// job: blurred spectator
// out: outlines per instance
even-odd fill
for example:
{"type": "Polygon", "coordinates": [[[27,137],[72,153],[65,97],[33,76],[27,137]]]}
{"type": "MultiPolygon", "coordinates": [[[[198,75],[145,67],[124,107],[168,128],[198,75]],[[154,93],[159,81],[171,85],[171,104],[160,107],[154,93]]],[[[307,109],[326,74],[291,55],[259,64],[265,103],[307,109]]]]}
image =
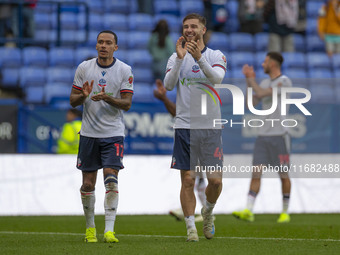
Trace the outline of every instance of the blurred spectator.
{"type": "Polygon", "coordinates": [[[340,53],[340,0],[328,0],[321,8],[319,12],[318,27],[318,32],[321,39],[325,41],[327,54],[331,56],[335,53],[340,53]]]}
{"type": "Polygon", "coordinates": [[[239,20],[240,24],[240,32],[250,33],[254,35],[255,34],[261,32],[262,32],[263,28],[262,29],[263,21],[263,8],[265,3],[264,0],[239,0],[238,15],[239,20]]]}
{"type": "Polygon", "coordinates": [[[224,30],[224,26],[227,20],[228,14],[226,8],[226,4],[227,0],[203,0],[204,8],[204,16],[206,17],[207,23],[206,28],[207,26],[207,30],[210,30],[222,32],[224,30]]]}
{"type": "Polygon", "coordinates": [[[60,137],[57,142],[57,153],[60,154],[77,154],[78,152],[79,140],[79,132],[81,128],[82,121],[81,120],[82,112],[74,108],[72,108],[67,111],[66,117],[67,123],[64,124],[61,132],[60,137]]]}
{"type": "MultiPolygon", "coordinates": [[[[22,6],[21,12],[22,10],[21,16],[23,24],[22,25],[22,32],[23,32],[22,36],[26,38],[34,38],[35,29],[34,14],[34,8],[35,8],[38,1],[39,0],[24,0],[25,3],[22,6]]],[[[19,13],[20,9],[18,4],[13,4],[12,13],[12,28],[14,36],[14,37],[18,37],[20,35],[19,20],[19,13]]]]}
{"type": "Polygon", "coordinates": [[[306,3],[307,0],[298,0],[299,4],[299,12],[297,25],[295,27],[295,32],[299,33],[303,35],[305,35],[306,27],[307,18],[306,3]]]}
{"type": "Polygon", "coordinates": [[[269,29],[269,34],[268,51],[283,52],[291,52],[295,51],[293,33],[298,20],[298,15],[299,9],[298,0],[292,0],[288,1],[284,0],[267,0],[269,1],[265,4],[263,13],[264,21],[268,23],[269,29]]]}
{"type": "Polygon", "coordinates": [[[152,67],[155,80],[156,79],[161,79],[163,80],[165,73],[168,58],[170,57],[175,50],[175,46],[169,35],[169,27],[167,21],[162,19],[156,25],[149,40],[148,45],[148,49],[153,59],[152,67]]]}
{"type": "Polygon", "coordinates": [[[0,37],[6,37],[6,35],[10,32],[11,28],[10,27],[11,9],[11,5],[9,4],[0,4],[0,37]]]}
{"type": "Polygon", "coordinates": [[[138,12],[153,15],[153,8],[154,0],[138,0],[138,12]]]}

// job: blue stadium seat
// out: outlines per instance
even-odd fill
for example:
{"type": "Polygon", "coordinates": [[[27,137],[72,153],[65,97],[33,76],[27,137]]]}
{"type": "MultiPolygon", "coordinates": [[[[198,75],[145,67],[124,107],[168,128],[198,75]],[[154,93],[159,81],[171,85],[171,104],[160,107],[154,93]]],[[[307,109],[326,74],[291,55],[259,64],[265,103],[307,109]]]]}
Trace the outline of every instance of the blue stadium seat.
{"type": "Polygon", "coordinates": [[[170,35],[171,38],[175,45],[176,45],[177,40],[178,40],[181,35],[180,33],[175,32],[171,32],[170,35]]]}
{"type": "Polygon", "coordinates": [[[128,63],[134,68],[138,67],[139,68],[152,68],[152,58],[148,50],[129,50],[128,53],[128,63]]]}
{"type": "Polygon", "coordinates": [[[325,1],[317,1],[319,2],[313,1],[306,1],[306,13],[308,18],[312,18],[317,19],[318,15],[319,15],[319,11],[321,7],[324,3],[323,2],[325,1]]]}
{"type": "Polygon", "coordinates": [[[208,47],[215,50],[228,51],[229,49],[229,42],[228,37],[225,33],[219,32],[213,32],[208,42],[208,47]]]}
{"type": "Polygon", "coordinates": [[[168,14],[172,15],[179,16],[180,12],[179,9],[179,5],[177,1],[161,0],[155,0],[154,3],[154,12],[156,15],[159,14],[168,14]]]}
{"type": "Polygon", "coordinates": [[[44,86],[47,80],[46,73],[46,69],[38,67],[22,67],[20,70],[20,85],[21,87],[32,86],[44,86]]]}
{"type": "Polygon", "coordinates": [[[150,85],[154,83],[148,83],[135,81],[134,84],[134,94],[132,100],[135,102],[150,102],[155,101],[153,94],[153,90],[154,88],[150,85]]]}
{"type": "Polygon", "coordinates": [[[36,30],[34,34],[34,39],[39,41],[40,42],[52,42],[56,40],[57,38],[57,34],[56,30],[36,30]]]}
{"type": "Polygon", "coordinates": [[[94,50],[97,42],[97,37],[99,32],[96,30],[90,30],[89,34],[88,41],[84,43],[84,46],[88,47],[92,47],[94,50]]]}
{"type": "Polygon", "coordinates": [[[333,72],[326,68],[312,68],[314,69],[309,69],[308,76],[311,80],[312,81],[316,79],[333,79],[334,77],[334,76],[333,72]]]}
{"type": "Polygon", "coordinates": [[[95,48],[87,47],[80,47],[82,48],[77,48],[75,51],[75,64],[78,65],[82,62],[89,58],[97,57],[98,54],[95,48]]]}
{"type": "Polygon", "coordinates": [[[104,1],[100,0],[95,1],[91,0],[86,0],[87,5],[88,4],[90,11],[91,12],[93,13],[104,14],[106,7],[104,4],[104,1]]]}
{"type": "Polygon", "coordinates": [[[224,32],[229,33],[227,34],[234,33],[235,33],[239,31],[240,24],[239,23],[238,19],[228,19],[224,27],[224,32]]]}
{"type": "Polygon", "coordinates": [[[330,69],[331,67],[331,61],[327,54],[325,53],[320,53],[310,52],[312,53],[307,53],[307,64],[309,69],[317,68],[321,68],[330,69]]]}
{"type": "Polygon", "coordinates": [[[181,32],[182,24],[180,20],[177,16],[168,14],[156,14],[154,17],[154,24],[156,25],[159,20],[164,19],[167,21],[169,28],[170,32],[181,32]]]}
{"type": "Polygon", "coordinates": [[[238,8],[239,4],[238,1],[232,1],[228,0],[230,1],[226,1],[226,7],[230,18],[235,19],[239,18],[238,17],[238,8]]]}
{"type": "Polygon", "coordinates": [[[2,83],[4,87],[15,87],[19,85],[19,68],[3,68],[1,72],[2,76],[2,80],[1,83],[2,83]]]}
{"type": "Polygon", "coordinates": [[[251,34],[245,33],[233,33],[229,35],[230,49],[232,51],[252,51],[255,49],[254,44],[253,36],[251,34]]]}
{"type": "Polygon", "coordinates": [[[146,49],[147,47],[148,42],[151,35],[151,33],[149,32],[133,31],[135,32],[131,32],[127,35],[129,36],[128,44],[130,49],[146,49]]]}
{"type": "Polygon", "coordinates": [[[294,40],[295,51],[300,52],[305,52],[306,50],[306,44],[305,37],[303,35],[299,34],[293,34],[294,40]]]}
{"type": "Polygon", "coordinates": [[[152,70],[149,68],[134,68],[133,71],[134,79],[136,83],[144,83],[153,84],[154,80],[152,70]]]}
{"type": "Polygon", "coordinates": [[[309,35],[316,35],[317,33],[317,19],[315,18],[307,18],[306,25],[306,34],[309,35]]]}
{"type": "Polygon", "coordinates": [[[121,61],[127,64],[129,64],[128,61],[128,52],[130,51],[126,50],[119,49],[118,51],[114,52],[114,57],[115,57],[121,61]]]}
{"type": "Polygon", "coordinates": [[[53,83],[47,83],[44,89],[44,101],[48,104],[50,104],[54,97],[63,97],[69,99],[69,98],[71,91],[72,86],[69,84],[55,82],[53,83]]]}
{"type": "Polygon", "coordinates": [[[325,52],[325,45],[324,41],[321,40],[318,35],[307,35],[306,41],[307,45],[307,52],[325,52]]]}
{"type": "Polygon", "coordinates": [[[25,47],[22,51],[23,60],[23,64],[26,66],[37,66],[46,67],[48,64],[48,52],[45,48],[39,47],[32,46],[28,47],[25,47]]]}
{"type": "MultiPolygon", "coordinates": [[[[291,79],[307,79],[308,77],[308,73],[306,71],[299,68],[297,69],[292,68],[288,68],[283,71],[283,74],[287,76],[291,79]]],[[[293,85],[294,87],[294,84],[293,85]]]]}
{"type": "Polygon", "coordinates": [[[64,29],[69,30],[77,30],[78,28],[78,18],[77,14],[70,12],[62,12],[60,17],[61,29],[64,30],[64,29]]]}
{"type": "Polygon", "coordinates": [[[39,104],[43,104],[44,102],[44,86],[30,86],[25,88],[24,89],[25,97],[25,101],[26,103],[39,104]]]}
{"type": "Polygon", "coordinates": [[[128,39],[129,41],[129,33],[131,32],[121,31],[117,31],[118,43],[119,49],[124,49],[124,50],[129,48],[128,39]]]}
{"type": "Polygon", "coordinates": [[[2,67],[20,67],[22,64],[22,54],[20,49],[18,48],[12,48],[4,47],[0,47],[0,54],[2,63],[2,67]]]}
{"type": "Polygon", "coordinates": [[[285,52],[283,53],[282,54],[284,59],[283,66],[281,66],[285,69],[290,68],[295,68],[295,69],[299,68],[305,70],[306,66],[306,57],[304,53],[298,52],[285,52]]]}
{"type": "Polygon", "coordinates": [[[304,70],[300,69],[288,68],[283,71],[283,74],[290,78],[292,82],[293,87],[299,87],[308,88],[309,81],[308,80],[308,73],[304,70]]]}
{"type": "Polygon", "coordinates": [[[75,45],[78,41],[78,30],[62,30],[60,36],[62,46],[63,45],[75,45]]]}
{"type": "Polygon", "coordinates": [[[152,16],[148,14],[140,13],[136,13],[138,14],[131,14],[128,16],[129,26],[130,30],[140,31],[144,31],[149,32],[153,30],[154,26],[154,21],[152,16]]]}
{"type": "Polygon", "coordinates": [[[109,13],[113,13],[128,14],[137,12],[138,6],[137,0],[124,0],[126,1],[118,0],[104,0],[105,2],[104,4],[106,12],[109,13]]]}
{"type": "Polygon", "coordinates": [[[105,29],[115,31],[113,32],[117,33],[117,31],[129,31],[129,19],[128,21],[127,15],[115,13],[108,13],[104,15],[104,27],[105,29]]]}
{"type": "Polygon", "coordinates": [[[47,69],[47,80],[49,83],[56,82],[60,82],[68,84],[70,86],[71,86],[73,82],[74,74],[73,69],[72,69],[65,67],[51,67],[47,69]]]}
{"type": "Polygon", "coordinates": [[[230,64],[231,70],[235,70],[238,69],[242,70],[243,65],[247,64],[250,65],[254,66],[255,64],[254,54],[249,52],[232,52],[228,61],[229,66],[230,64]]]}
{"type": "Polygon", "coordinates": [[[35,14],[40,13],[50,14],[56,10],[56,6],[54,4],[50,3],[45,3],[42,1],[38,1],[35,8],[35,14]]]}
{"type": "Polygon", "coordinates": [[[73,67],[75,64],[75,54],[73,48],[57,47],[49,50],[49,65],[52,66],[60,66],[73,67]]]}
{"type": "Polygon", "coordinates": [[[50,14],[46,13],[35,12],[34,18],[35,26],[36,31],[44,29],[52,29],[52,25],[51,16],[50,14]]]}
{"type": "Polygon", "coordinates": [[[92,30],[96,30],[98,34],[100,30],[101,31],[104,30],[105,26],[104,25],[104,20],[102,15],[93,13],[90,13],[89,16],[89,29],[92,30]]]}
{"type": "Polygon", "coordinates": [[[257,52],[260,51],[267,51],[268,45],[269,36],[268,33],[267,33],[261,32],[263,33],[258,33],[254,35],[255,44],[255,48],[257,52]]]}
{"type": "Polygon", "coordinates": [[[180,8],[180,16],[183,17],[190,13],[198,13],[203,15],[204,13],[204,8],[203,1],[187,0],[182,0],[179,6],[180,8]]]}
{"type": "Polygon", "coordinates": [[[332,65],[335,72],[336,70],[336,72],[340,73],[340,54],[334,54],[332,57],[332,65]]]}

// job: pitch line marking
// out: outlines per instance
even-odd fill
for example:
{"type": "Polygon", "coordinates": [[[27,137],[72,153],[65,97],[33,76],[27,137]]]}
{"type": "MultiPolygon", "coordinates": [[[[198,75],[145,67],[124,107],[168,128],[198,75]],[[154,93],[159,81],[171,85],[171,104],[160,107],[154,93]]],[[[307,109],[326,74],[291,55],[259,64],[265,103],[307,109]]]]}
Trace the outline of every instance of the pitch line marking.
{"type": "MultiPolygon", "coordinates": [[[[218,236],[213,238],[218,239],[225,239],[246,240],[258,240],[279,241],[317,241],[336,242],[340,242],[340,240],[336,239],[317,239],[295,238],[285,238],[263,237],[228,237],[218,236]]],[[[82,233],[73,233],[51,232],[26,232],[6,231],[0,231],[0,234],[17,234],[38,235],[60,235],[79,236],[83,236],[86,234],[82,233]]],[[[135,237],[156,238],[187,238],[187,236],[179,236],[157,235],[153,235],[131,234],[116,234],[119,238],[119,236],[126,237],[135,237]]],[[[204,238],[204,236],[200,236],[200,238],[204,238]]]]}

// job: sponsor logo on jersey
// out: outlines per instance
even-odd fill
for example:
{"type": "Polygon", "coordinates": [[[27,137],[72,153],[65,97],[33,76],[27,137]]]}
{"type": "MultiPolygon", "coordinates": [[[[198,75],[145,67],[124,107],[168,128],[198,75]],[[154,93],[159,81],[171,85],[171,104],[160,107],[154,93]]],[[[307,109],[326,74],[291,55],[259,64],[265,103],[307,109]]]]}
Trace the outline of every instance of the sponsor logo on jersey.
{"type": "Polygon", "coordinates": [[[105,87],[106,85],[106,80],[104,79],[100,79],[99,82],[98,86],[99,85],[101,87],[105,87]]]}
{"type": "Polygon", "coordinates": [[[193,67],[192,65],[192,72],[197,73],[201,70],[200,69],[198,65],[194,65],[193,67]]]}

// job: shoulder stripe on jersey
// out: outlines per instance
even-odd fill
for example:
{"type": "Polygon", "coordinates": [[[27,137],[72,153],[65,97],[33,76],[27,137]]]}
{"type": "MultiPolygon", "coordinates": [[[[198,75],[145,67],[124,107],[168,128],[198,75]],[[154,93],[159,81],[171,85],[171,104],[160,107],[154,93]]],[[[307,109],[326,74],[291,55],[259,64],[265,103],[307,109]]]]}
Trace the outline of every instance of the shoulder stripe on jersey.
{"type": "Polygon", "coordinates": [[[216,67],[214,66],[221,67],[225,72],[226,70],[226,69],[223,65],[217,64],[215,64],[211,67],[216,67]]]}
{"type": "Polygon", "coordinates": [[[132,93],[133,95],[133,90],[124,89],[119,91],[121,92],[119,93],[132,93]]]}
{"type": "Polygon", "coordinates": [[[77,86],[73,84],[72,88],[79,90],[82,90],[82,88],[77,86]]]}
{"type": "Polygon", "coordinates": [[[171,69],[171,68],[165,71],[167,72],[164,73],[168,73],[171,69]]]}

